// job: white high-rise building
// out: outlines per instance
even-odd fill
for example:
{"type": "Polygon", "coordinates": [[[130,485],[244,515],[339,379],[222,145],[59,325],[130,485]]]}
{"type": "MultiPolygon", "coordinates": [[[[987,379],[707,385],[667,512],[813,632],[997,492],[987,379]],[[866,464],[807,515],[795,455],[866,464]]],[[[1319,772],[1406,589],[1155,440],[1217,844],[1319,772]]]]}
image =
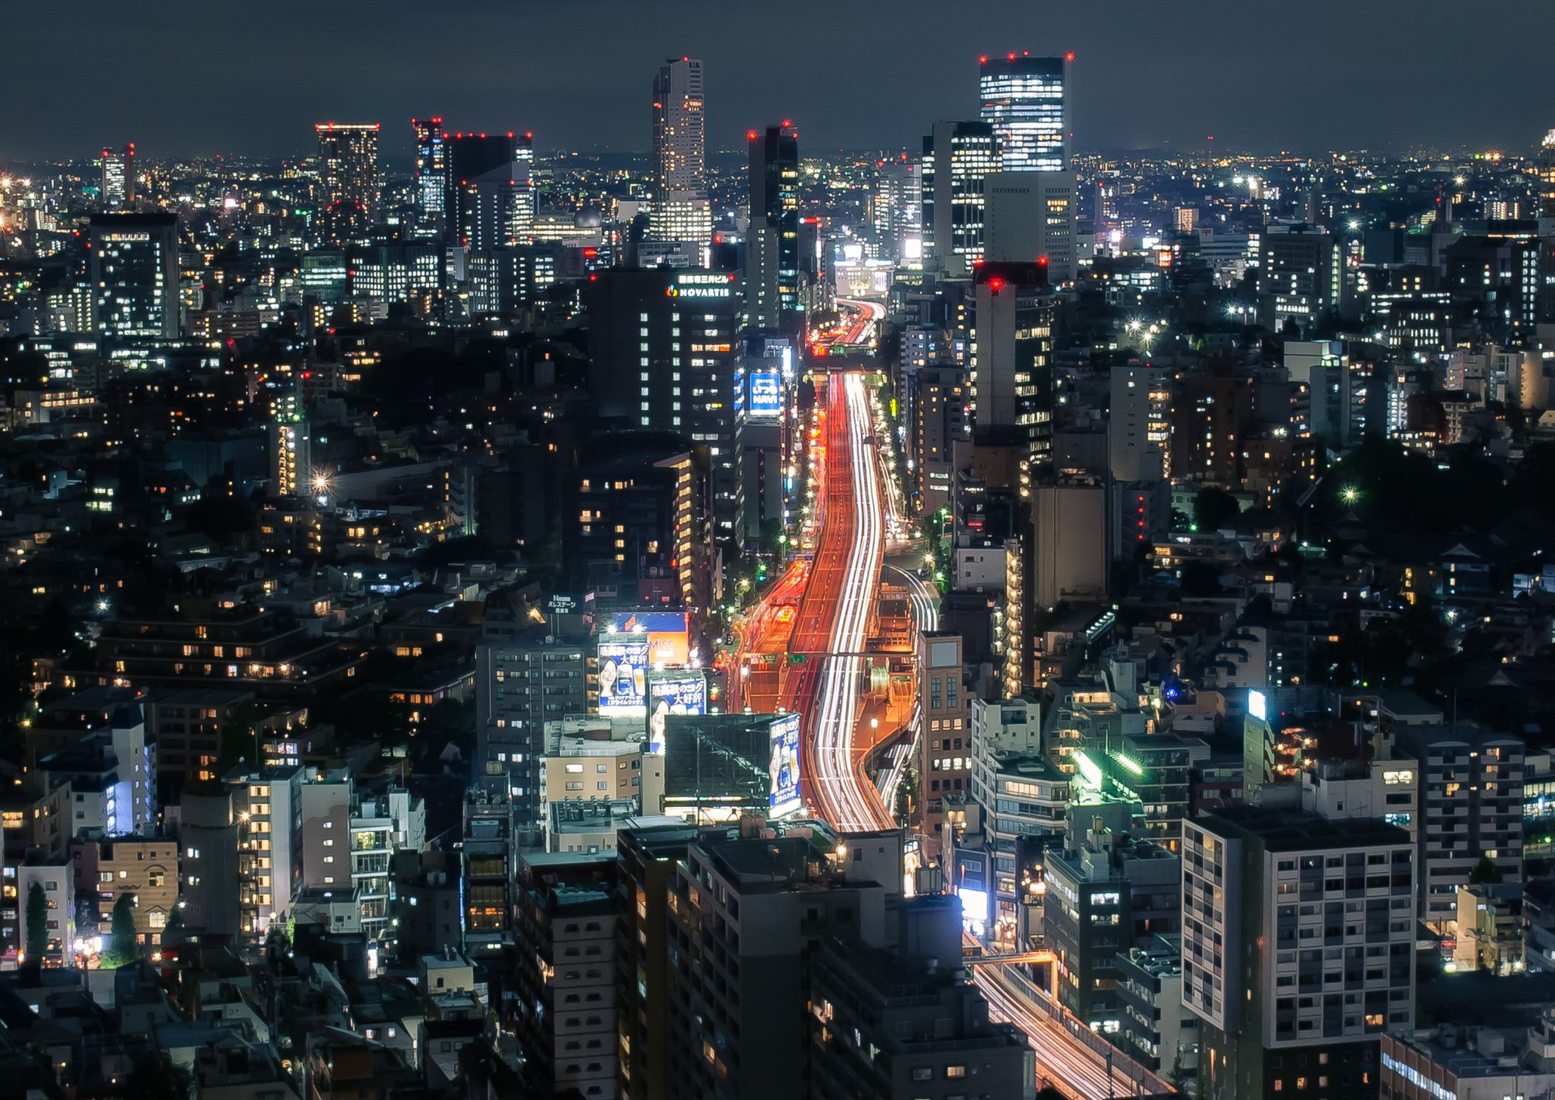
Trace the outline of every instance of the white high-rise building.
{"type": "Polygon", "coordinates": [[[703,61],[684,57],[665,61],[658,70],[653,84],[653,140],[655,187],[649,229],[650,237],[655,241],[692,243],[703,253],[711,242],[711,213],[706,184],[703,61]]]}
{"type": "Polygon", "coordinates": [[[1286,1094],[1330,1098],[1353,1095],[1367,1073],[1375,1073],[1378,1039],[1387,1031],[1407,1033],[1413,1024],[1415,981],[1415,847],[1406,831],[1375,819],[1330,821],[1307,811],[1238,806],[1182,822],[1182,1001],[1202,1023],[1198,1095],[1206,1100],[1286,1094]]]}

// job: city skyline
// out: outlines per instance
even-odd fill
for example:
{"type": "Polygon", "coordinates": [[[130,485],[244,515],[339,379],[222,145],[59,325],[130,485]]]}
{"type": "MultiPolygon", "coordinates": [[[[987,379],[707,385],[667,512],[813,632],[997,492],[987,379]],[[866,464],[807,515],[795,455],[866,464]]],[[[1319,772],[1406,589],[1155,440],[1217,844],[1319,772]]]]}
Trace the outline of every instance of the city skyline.
{"type": "MultiPolygon", "coordinates": [[[[598,0],[582,5],[469,2],[430,37],[407,27],[408,5],[347,1],[320,12],[288,2],[261,15],[214,13],[176,2],[149,16],[89,0],[66,11],[31,3],[20,16],[44,39],[77,36],[88,20],[95,33],[77,42],[77,64],[100,78],[75,86],[58,80],[57,58],[37,50],[12,61],[12,117],[23,119],[0,156],[9,161],[84,159],[101,144],[134,140],[151,159],[229,153],[290,158],[306,152],[308,127],[319,120],[380,121],[398,133],[398,120],[434,111],[481,128],[534,130],[540,147],[646,153],[649,129],[633,106],[662,58],[690,54],[707,62],[709,151],[736,150],[746,129],[794,117],[809,149],[912,146],[928,119],[975,117],[977,56],[1014,49],[1038,54],[1074,52],[1072,129],[1076,149],[1195,149],[1213,133],[1216,147],[1240,151],[1434,147],[1528,149],[1546,129],[1553,83],[1535,53],[1540,35],[1511,32],[1550,21],[1534,0],[1500,5],[1500,21],[1448,26],[1445,0],[1414,3],[1407,24],[1388,12],[1322,0],[1305,8],[1306,32],[1269,16],[1251,16],[1227,0],[1200,2],[1190,20],[1135,0],[1122,0],[1105,24],[1076,2],[1044,6],[1040,16],[999,4],[978,21],[931,23],[937,5],[915,0],[891,5],[889,22],[871,5],[834,9],[802,0],[778,27],[700,0],[668,7],[598,0]],[[1440,79],[1455,52],[1493,51],[1504,71],[1531,74],[1525,79],[1483,83],[1472,96],[1449,96],[1440,79]],[[581,42],[583,11],[591,23],[631,31],[581,42]],[[788,82],[786,67],[802,60],[809,79],[788,82]],[[248,44],[242,53],[222,50],[228,40],[248,44]],[[340,50],[345,35],[360,48],[340,50]]],[[[409,139],[387,143],[386,160],[409,156],[409,139]]]]}

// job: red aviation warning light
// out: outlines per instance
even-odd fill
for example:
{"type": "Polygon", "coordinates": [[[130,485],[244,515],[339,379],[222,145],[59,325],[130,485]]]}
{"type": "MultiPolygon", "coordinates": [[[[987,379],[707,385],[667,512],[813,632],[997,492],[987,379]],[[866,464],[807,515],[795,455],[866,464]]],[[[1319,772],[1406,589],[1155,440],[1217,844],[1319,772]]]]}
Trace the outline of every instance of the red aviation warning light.
{"type": "Polygon", "coordinates": [[[1064,60],[1071,63],[1075,61],[1076,57],[1075,51],[1071,50],[1065,53],[1064,60]]]}

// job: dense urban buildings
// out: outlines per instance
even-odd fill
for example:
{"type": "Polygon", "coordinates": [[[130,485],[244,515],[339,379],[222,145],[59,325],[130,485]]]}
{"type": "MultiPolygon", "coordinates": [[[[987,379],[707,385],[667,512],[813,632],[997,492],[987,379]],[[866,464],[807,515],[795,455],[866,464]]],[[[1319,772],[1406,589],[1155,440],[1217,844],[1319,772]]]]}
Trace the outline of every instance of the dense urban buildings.
{"type": "MultiPolygon", "coordinates": [[[[1420,14],[1421,40],[1352,31],[1367,57],[1337,80],[1327,53],[1301,52],[1309,133],[1270,107],[1285,39],[1255,12],[1208,102],[1190,20],[1151,25],[1151,64],[1174,72],[1157,115],[1118,98],[1143,77],[1127,33],[1078,62],[1049,33],[1009,39],[1002,12],[924,24],[907,5],[831,65],[839,37],[799,9],[762,23],[731,6],[685,42],[632,55],[600,3],[559,36],[545,4],[469,27],[415,24],[389,52],[374,21],[310,36],[339,53],[347,98],[300,54],[257,96],[236,75],[273,51],[258,31],[236,51],[186,20],[119,37],[124,73],[223,71],[225,108],[120,74],[67,126],[77,81],[12,81],[17,130],[0,168],[0,1066],[18,1097],[462,1099],[1317,1097],[1549,1100],[1555,1080],[1555,134],[1521,83],[1482,79],[1487,57],[1511,73],[1526,34],[1478,48],[1472,22],[1420,14]],[[1463,77],[1427,111],[1397,110],[1397,61],[1463,77]],[[1313,145],[1338,116],[1370,149],[1313,145]],[[1181,127],[1223,117],[1240,133],[1184,140],[1181,127]],[[440,39],[459,42],[460,65],[426,65],[440,39]]],[[[36,9],[9,21],[14,69],[60,54],[36,9]]]]}

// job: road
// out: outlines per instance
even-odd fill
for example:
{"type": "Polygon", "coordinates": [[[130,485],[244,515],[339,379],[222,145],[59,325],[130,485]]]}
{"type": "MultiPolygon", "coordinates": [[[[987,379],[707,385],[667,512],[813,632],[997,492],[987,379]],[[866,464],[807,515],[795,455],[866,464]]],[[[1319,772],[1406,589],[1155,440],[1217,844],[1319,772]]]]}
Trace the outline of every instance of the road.
{"type": "Polygon", "coordinates": [[[808,734],[810,793],[818,812],[842,832],[862,832],[896,826],[875,785],[863,776],[855,740],[865,649],[875,608],[884,553],[884,518],[881,495],[881,471],[873,439],[872,414],[861,373],[834,373],[829,382],[827,429],[828,501],[806,605],[815,604],[831,612],[832,629],[816,687],[815,707],[808,734]],[[824,559],[834,571],[835,585],[823,581],[819,571],[824,559]]]}
{"type": "Polygon", "coordinates": [[[1102,1053],[1112,1049],[1094,1034],[1081,1037],[1086,1025],[1061,1010],[1044,993],[1014,968],[990,966],[973,969],[973,980],[988,1002],[993,1016],[1013,1024],[1025,1035],[1037,1058],[1039,1076],[1072,1100],[1164,1094],[1175,1092],[1170,1084],[1118,1052],[1102,1053]]]}

